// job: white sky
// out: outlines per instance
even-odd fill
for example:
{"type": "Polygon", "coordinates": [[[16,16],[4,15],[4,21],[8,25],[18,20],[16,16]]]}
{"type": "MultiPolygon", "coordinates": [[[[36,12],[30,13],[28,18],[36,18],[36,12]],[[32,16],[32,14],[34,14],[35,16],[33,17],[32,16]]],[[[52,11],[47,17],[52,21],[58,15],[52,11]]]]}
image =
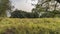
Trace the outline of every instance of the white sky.
{"type": "MultiPolygon", "coordinates": [[[[24,10],[25,11],[30,12],[34,6],[31,5],[31,0],[12,0],[13,4],[15,7],[16,8],[20,10],[24,10]]],[[[37,3],[37,1],[35,2],[36,3],[37,3]]],[[[34,3],[34,2],[33,2],[33,3],[34,3]]]]}

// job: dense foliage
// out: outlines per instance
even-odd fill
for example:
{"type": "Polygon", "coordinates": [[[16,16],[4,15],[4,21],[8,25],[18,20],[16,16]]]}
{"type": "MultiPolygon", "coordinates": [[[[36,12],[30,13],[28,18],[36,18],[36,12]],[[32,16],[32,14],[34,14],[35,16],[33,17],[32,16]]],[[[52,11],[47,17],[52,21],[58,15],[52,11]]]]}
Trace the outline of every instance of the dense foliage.
{"type": "Polygon", "coordinates": [[[10,11],[13,10],[12,8],[14,8],[12,7],[12,4],[11,4],[12,2],[10,0],[0,0],[0,17],[7,17],[7,14],[11,13],[11,16],[10,16],[11,18],[54,18],[54,17],[60,17],[59,15],[60,15],[60,10],[57,10],[57,9],[60,9],[60,8],[56,8],[59,7],[60,5],[59,5],[60,4],[60,0],[38,0],[38,3],[35,5],[35,8],[32,9],[32,12],[30,12],[28,11],[28,12],[22,10],[14,10],[14,11],[10,11]],[[53,8],[54,10],[52,10],[53,8]],[[53,7],[51,8],[51,7],[53,7]],[[51,11],[50,10],[51,9],[51,11]],[[8,12],[10,12],[8,13],[8,12]],[[51,4],[50,4],[51,3],[51,4]],[[53,3],[54,3],[54,4],[53,3]],[[53,5],[52,4],[53,4],[53,5]]]}
{"type": "MultiPolygon", "coordinates": [[[[52,18],[56,17],[60,17],[59,14],[60,16],[60,10],[57,10],[57,6],[58,8],[60,5],[57,4],[60,3],[60,1],[58,0],[38,0],[38,3],[34,6],[36,7],[32,9],[32,12],[36,14],[37,17],[40,18],[51,18],[52,16],[52,18]],[[51,4],[50,5],[50,3],[51,3],[51,4]],[[38,15],[39,16],[37,16],[37,15],[38,15]]],[[[60,9],[60,8],[59,7],[59,9],[60,9]]]]}
{"type": "Polygon", "coordinates": [[[11,13],[11,18],[34,18],[34,13],[32,13],[20,10],[15,10],[15,11],[11,13]]]}
{"type": "Polygon", "coordinates": [[[11,10],[11,4],[10,0],[0,0],[0,17],[7,17],[7,16],[6,12],[11,10]]]}
{"type": "Polygon", "coordinates": [[[60,17],[59,14],[60,16],[60,11],[54,10],[56,11],[51,11],[45,12],[47,11],[43,12],[45,11],[37,12],[38,11],[28,12],[20,10],[14,10],[16,11],[12,12],[10,17],[13,18],[49,18],[60,17]]]}

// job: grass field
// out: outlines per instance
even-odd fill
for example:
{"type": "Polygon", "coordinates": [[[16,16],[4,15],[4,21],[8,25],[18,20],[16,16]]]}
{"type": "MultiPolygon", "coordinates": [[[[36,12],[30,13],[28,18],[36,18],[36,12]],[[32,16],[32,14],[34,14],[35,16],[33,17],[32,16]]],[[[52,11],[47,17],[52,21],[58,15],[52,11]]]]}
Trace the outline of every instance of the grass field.
{"type": "Polygon", "coordinates": [[[0,18],[0,34],[60,34],[60,18],[39,18],[31,19],[33,18],[29,19],[27,18],[22,19],[16,18],[2,18],[4,19],[0,18]]]}

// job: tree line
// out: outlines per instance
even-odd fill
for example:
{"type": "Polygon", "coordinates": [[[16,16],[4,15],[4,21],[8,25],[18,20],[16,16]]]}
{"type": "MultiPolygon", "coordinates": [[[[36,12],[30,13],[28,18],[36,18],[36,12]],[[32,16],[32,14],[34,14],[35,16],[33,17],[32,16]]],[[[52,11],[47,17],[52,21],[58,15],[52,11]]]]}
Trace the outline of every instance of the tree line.
{"type": "Polygon", "coordinates": [[[1,0],[0,5],[0,17],[7,17],[6,11],[7,12],[8,11],[9,13],[9,10],[11,14],[10,18],[49,18],[60,17],[60,9],[59,11],[60,8],[58,8],[60,3],[60,0],[38,0],[38,3],[34,5],[36,7],[32,9],[32,12],[28,12],[21,10],[19,10],[17,9],[12,12],[11,13],[12,10],[13,5],[12,7],[11,2],[10,0],[1,0]],[[54,4],[53,5],[53,3],[54,3],[54,4]],[[51,7],[52,7],[52,8],[51,9],[51,7]],[[53,9],[53,10],[52,11],[52,9],[53,9]]]}

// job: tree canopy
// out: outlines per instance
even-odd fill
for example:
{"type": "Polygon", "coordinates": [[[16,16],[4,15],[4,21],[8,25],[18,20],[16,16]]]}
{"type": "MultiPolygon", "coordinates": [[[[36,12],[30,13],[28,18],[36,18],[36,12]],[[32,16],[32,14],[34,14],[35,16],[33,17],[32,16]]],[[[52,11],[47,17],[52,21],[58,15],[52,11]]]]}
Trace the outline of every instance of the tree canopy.
{"type": "Polygon", "coordinates": [[[0,0],[0,17],[6,17],[6,11],[11,10],[11,4],[10,0],[0,0]]]}
{"type": "Polygon", "coordinates": [[[22,10],[15,10],[15,11],[11,13],[11,18],[34,18],[34,13],[27,12],[22,10]]]}

